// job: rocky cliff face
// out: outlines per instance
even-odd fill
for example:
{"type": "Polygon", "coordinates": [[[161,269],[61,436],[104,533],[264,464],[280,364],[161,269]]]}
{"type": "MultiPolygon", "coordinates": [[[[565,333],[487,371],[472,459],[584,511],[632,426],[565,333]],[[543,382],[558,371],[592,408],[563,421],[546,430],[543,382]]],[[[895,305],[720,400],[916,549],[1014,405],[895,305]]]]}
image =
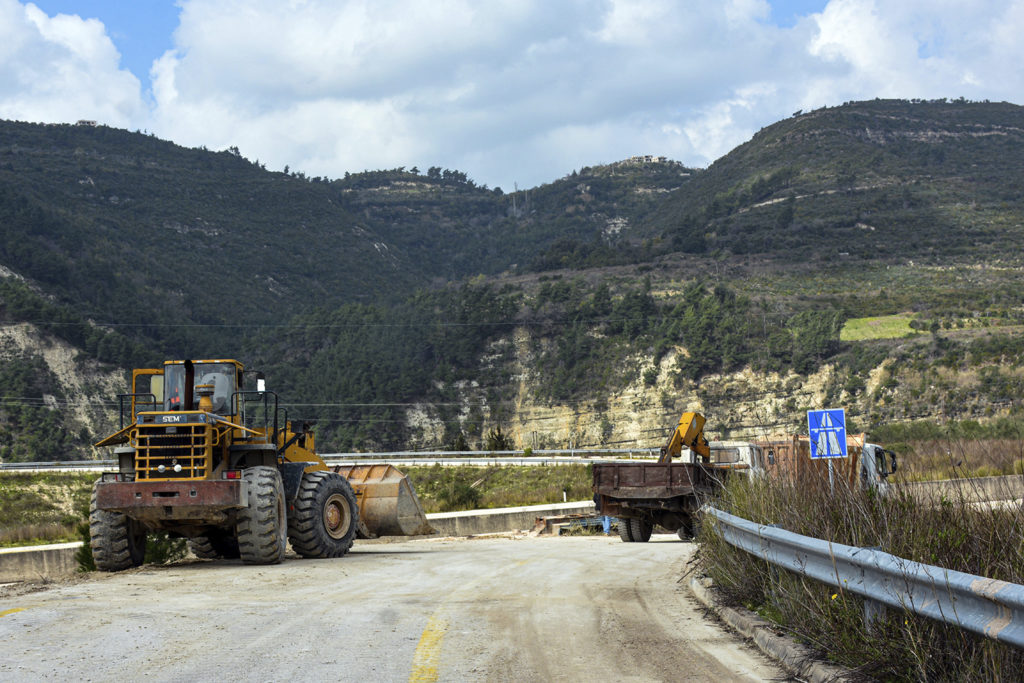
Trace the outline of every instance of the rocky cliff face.
{"type": "Polygon", "coordinates": [[[125,393],[123,372],[105,368],[83,357],[79,350],[64,342],[44,334],[30,323],[0,325],[0,365],[4,368],[9,386],[3,387],[3,402],[0,406],[0,432],[3,436],[3,447],[8,457],[17,451],[31,459],[74,459],[97,455],[89,444],[117,428],[117,393],[125,393]],[[27,383],[42,390],[38,393],[23,390],[27,383]],[[46,455],[35,455],[41,448],[46,455]]]}
{"type": "MultiPolygon", "coordinates": [[[[567,404],[551,403],[537,397],[538,379],[529,331],[521,328],[499,343],[511,346],[511,400],[498,405],[488,402],[486,388],[474,383],[461,386],[459,420],[466,424],[482,412],[484,430],[500,425],[519,448],[660,448],[683,411],[699,411],[708,417],[707,431],[711,439],[756,439],[772,434],[806,432],[806,410],[828,404],[846,408],[848,415],[859,425],[865,425],[872,407],[872,396],[887,376],[888,360],[870,373],[866,392],[857,397],[843,392],[839,385],[844,378],[831,363],[806,377],[795,373],[758,373],[747,368],[736,372],[707,375],[698,383],[688,382],[678,387],[675,378],[676,359],[687,351],[679,347],[666,354],[656,366],[651,357],[633,356],[622,360],[633,367],[635,379],[601,397],[567,404]]],[[[429,448],[443,442],[444,424],[430,405],[417,405],[406,412],[413,435],[409,448],[429,448]]]]}

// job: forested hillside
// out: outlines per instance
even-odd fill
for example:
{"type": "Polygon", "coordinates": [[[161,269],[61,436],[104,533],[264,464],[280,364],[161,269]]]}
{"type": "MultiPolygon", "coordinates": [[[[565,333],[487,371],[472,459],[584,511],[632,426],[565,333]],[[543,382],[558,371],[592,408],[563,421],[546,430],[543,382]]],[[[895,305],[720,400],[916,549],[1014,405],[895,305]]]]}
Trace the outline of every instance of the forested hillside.
{"type": "Polygon", "coordinates": [[[803,411],[822,401],[846,404],[860,428],[923,417],[983,418],[1016,411],[1024,295],[1019,249],[1024,238],[1024,108],[991,103],[876,101],[801,113],[764,129],[704,171],[643,157],[575,170],[549,184],[516,192],[479,186],[464,172],[436,167],[351,172],[338,179],[308,178],[300,171],[272,172],[232,151],[185,149],[149,136],[101,127],[0,123],[0,381],[0,457],[20,460],[85,457],[88,444],[113,426],[111,376],[170,357],[235,357],[263,370],[294,416],[314,419],[325,450],[483,445],[498,427],[518,445],[655,443],[681,407],[699,407],[723,435],[770,429],[798,429],[803,411]],[[44,345],[67,348],[74,369],[56,368],[44,345]],[[883,330],[873,321],[881,315],[894,322],[883,330]]]}
{"type": "Polygon", "coordinates": [[[923,258],[938,262],[952,258],[1017,260],[1024,241],[1022,194],[1024,187],[1024,107],[1002,103],[886,101],[856,103],[799,114],[766,128],[714,164],[665,201],[650,229],[660,229],[679,246],[687,245],[708,253],[766,254],[783,260],[829,262],[845,257],[861,260],[923,258]]]}

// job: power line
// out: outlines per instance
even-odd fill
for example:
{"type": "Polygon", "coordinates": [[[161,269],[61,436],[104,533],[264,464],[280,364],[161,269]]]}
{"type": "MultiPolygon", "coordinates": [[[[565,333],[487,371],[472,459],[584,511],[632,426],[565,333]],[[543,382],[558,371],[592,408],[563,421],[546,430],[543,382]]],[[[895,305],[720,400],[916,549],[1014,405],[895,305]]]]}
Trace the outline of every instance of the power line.
{"type": "Polygon", "coordinates": [[[20,321],[7,324],[25,324],[37,326],[64,327],[85,326],[103,328],[173,328],[254,329],[295,329],[299,330],[318,329],[377,328],[426,328],[433,327],[452,328],[514,326],[533,327],[548,325],[568,325],[585,324],[589,325],[638,322],[659,323],[676,319],[667,316],[651,317],[635,318],[550,319],[515,320],[474,322],[449,322],[443,321],[384,323],[187,323],[117,322],[102,322],[86,321],[80,322],[20,321]]]}

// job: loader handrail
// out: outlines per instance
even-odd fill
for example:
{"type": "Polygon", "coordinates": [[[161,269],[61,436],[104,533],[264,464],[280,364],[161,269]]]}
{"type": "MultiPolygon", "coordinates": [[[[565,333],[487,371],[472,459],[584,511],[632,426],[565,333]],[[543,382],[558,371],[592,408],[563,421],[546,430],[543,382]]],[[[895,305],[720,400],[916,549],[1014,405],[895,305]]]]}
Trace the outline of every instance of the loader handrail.
{"type": "MultiPolygon", "coordinates": [[[[242,407],[247,403],[262,403],[263,411],[264,428],[273,427],[269,441],[276,444],[279,430],[279,401],[278,396],[275,392],[267,391],[235,391],[231,398],[234,414],[241,414],[242,407]],[[270,401],[272,397],[273,402],[272,421],[270,417],[270,401]]],[[[252,422],[257,421],[254,415],[252,422]]]]}
{"type": "MultiPolygon", "coordinates": [[[[155,407],[159,406],[155,394],[151,393],[129,393],[127,394],[118,394],[119,408],[119,414],[120,424],[119,429],[124,429],[126,425],[125,422],[125,403],[127,400],[130,404],[149,405],[155,407]],[[136,399],[142,397],[148,397],[150,401],[137,401],[136,399]]],[[[135,416],[133,413],[132,418],[132,422],[134,422],[135,416]]]]}

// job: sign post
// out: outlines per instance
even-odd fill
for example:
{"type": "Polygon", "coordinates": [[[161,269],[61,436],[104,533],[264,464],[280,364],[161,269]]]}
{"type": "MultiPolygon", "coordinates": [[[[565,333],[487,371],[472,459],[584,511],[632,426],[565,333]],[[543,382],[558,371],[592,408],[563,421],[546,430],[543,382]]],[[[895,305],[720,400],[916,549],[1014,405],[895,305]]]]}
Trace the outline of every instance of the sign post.
{"type": "Polygon", "coordinates": [[[834,495],[834,471],[832,459],[848,457],[847,447],[845,409],[829,409],[808,412],[808,429],[810,445],[810,459],[828,459],[830,488],[831,494],[834,495]]]}

